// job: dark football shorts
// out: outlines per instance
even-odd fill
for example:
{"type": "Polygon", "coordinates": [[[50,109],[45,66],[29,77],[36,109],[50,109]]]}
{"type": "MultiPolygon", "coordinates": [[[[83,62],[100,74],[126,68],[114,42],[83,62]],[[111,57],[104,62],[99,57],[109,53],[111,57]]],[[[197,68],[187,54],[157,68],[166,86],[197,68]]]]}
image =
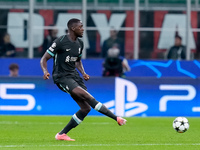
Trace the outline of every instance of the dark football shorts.
{"type": "Polygon", "coordinates": [[[86,90],[87,92],[87,88],[84,83],[82,78],[79,76],[69,77],[65,76],[67,77],[63,77],[58,80],[60,81],[55,84],[60,88],[58,89],[60,89],[65,92],[67,93],[71,93],[73,89],[79,86],[86,90]]]}

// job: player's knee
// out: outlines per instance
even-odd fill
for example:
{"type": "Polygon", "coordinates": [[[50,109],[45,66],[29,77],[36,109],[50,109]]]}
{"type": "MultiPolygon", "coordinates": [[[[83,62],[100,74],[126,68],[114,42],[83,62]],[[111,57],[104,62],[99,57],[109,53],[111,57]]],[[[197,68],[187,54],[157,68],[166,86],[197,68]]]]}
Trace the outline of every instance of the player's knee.
{"type": "Polygon", "coordinates": [[[91,107],[90,106],[86,106],[83,108],[81,108],[81,112],[82,111],[86,113],[89,113],[91,111],[91,107]]]}

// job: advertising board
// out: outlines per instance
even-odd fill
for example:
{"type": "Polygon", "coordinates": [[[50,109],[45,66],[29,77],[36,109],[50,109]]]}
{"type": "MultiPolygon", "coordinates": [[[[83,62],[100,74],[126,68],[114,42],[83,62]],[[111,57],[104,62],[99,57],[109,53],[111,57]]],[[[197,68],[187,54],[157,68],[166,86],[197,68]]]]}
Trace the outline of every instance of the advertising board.
{"type": "MultiPolygon", "coordinates": [[[[128,117],[135,116],[200,116],[199,84],[199,78],[195,79],[189,78],[156,78],[152,77],[134,78],[112,78],[92,77],[86,84],[90,93],[95,97],[95,99],[103,103],[114,113],[119,116],[124,116],[128,117]]],[[[33,115],[72,115],[79,110],[78,106],[69,95],[59,90],[52,80],[43,80],[42,78],[34,77],[22,77],[16,78],[0,77],[0,114],[33,115]]],[[[92,110],[88,115],[102,115],[98,112],[92,110]]]]}

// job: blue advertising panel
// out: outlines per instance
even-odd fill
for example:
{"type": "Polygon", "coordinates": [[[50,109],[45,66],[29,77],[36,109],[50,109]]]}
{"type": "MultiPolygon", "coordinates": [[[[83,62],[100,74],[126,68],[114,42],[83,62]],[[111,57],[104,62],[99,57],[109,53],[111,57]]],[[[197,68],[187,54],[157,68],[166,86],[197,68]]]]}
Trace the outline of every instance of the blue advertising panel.
{"type": "MultiPolygon", "coordinates": [[[[103,103],[113,112],[117,115],[129,117],[134,116],[200,116],[199,82],[200,82],[199,78],[194,79],[190,78],[171,78],[141,77],[135,77],[123,79],[124,78],[112,78],[92,77],[89,81],[85,82],[89,92],[95,97],[95,99],[103,103]]],[[[78,106],[70,96],[69,94],[63,92],[53,83],[52,79],[48,80],[44,80],[40,77],[22,77],[16,78],[0,77],[0,114],[44,115],[72,115],[79,110],[78,106]]],[[[92,110],[88,115],[102,115],[98,112],[92,110]]]]}
{"type": "MultiPolygon", "coordinates": [[[[131,70],[130,72],[126,72],[126,76],[129,77],[154,77],[158,78],[167,77],[189,77],[194,79],[200,77],[200,64],[199,60],[186,61],[182,60],[183,61],[175,60],[128,60],[128,64],[130,65],[131,70]]],[[[0,76],[8,76],[9,74],[9,65],[12,63],[16,63],[19,65],[20,69],[19,74],[22,76],[41,76],[44,74],[43,73],[40,66],[40,58],[30,59],[2,58],[0,61],[1,66],[0,67],[0,76]]],[[[104,59],[84,59],[86,60],[82,60],[85,70],[90,76],[101,77],[102,75],[102,66],[104,59]]],[[[53,59],[52,59],[48,61],[48,69],[50,73],[52,72],[53,64],[53,59]]]]}

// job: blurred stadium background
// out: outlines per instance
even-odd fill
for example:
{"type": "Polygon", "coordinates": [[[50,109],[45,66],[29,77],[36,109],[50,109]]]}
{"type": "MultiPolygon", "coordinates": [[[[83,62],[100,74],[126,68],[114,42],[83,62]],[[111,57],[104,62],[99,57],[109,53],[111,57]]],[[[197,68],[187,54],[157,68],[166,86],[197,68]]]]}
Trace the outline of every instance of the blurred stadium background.
{"type": "MultiPolygon", "coordinates": [[[[58,36],[65,34],[67,20],[73,17],[80,18],[85,26],[85,34],[83,38],[85,45],[83,60],[86,72],[91,75],[91,80],[86,83],[89,90],[96,98],[104,103],[114,112],[118,115],[130,117],[131,116],[199,116],[200,111],[199,102],[199,90],[200,62],[198,61],[200,49],[200,23],[199,0],[81,0],[0,0],[0,35],[1,43],[5,31],[10,34],[12,43],[16,46],[16,56],[12,58],[1,57],[0,62],[0,114],[40,114],[50,115],[54,114],[63,115],[72,115],[77,107],[71,100],[65,100],[71,98],[57,89],[52,80],[46,81],[42,81],[42,72],[40,68],[39,61],[43,53],[42,46],[49,29],[58,29],[58,36]],[[108,78],[102,77],[102,63],[104,59],[101,55],[103,41],[109,37],[109,30],[114,27],[118,32],[118,36],[122,39],[124,54],[132,70],[126,73],[126,79],[116,78],[108,78]],[[177,33],[182,37],[183,43],[187,49],[187,55],[186,60],[166,60],[165,53],[174,43],[174,38],[177,33]],[[7,67],[12,63],[18,63],[20,67],[20,77],[16,78],[12,78],[8,77],[9,72],[7,67]],[[62,109],[56,110],[59,108],[56,98],[64,105],[62,109]],[[72,106],[67,110],[64,108],[70,104],[72,106]],[[49,102],[49,106],[46,105],[46,98],[49,102]]],[[[48,65],[50,72],[52,71],[52,60],[48,65]]],[[[95,112],[91,112],[91,115],[100,115],[95,112]]]]}
{"type": "Polygon", "coordinates": [[[17,57],[33,58],[41,56],[41,52],[43,40],[48,34],[48,29],[54,28],[50,25],[54,24],[58,30],[58,35],[61,35],[65,33],[66,25],[67,20],[75,13],[77,17],[81,18],[84,23],[86,31],[86,34],[84,39],[86,44],[85,58],[100,58],[102,42],[109,37],[109,31],[112,26],[117,30],[119,35],[123,40],[125,56],[130,59],[164,59],[164,52],[174,43],[172,36],[176,30],[173,26],[177,25],[177,30],[182,37],[184,45],[188,46],[188,55],[187,60],[191,59],[190,54],[191,49],[194,57],[198,58],[199,34],[199,0],[82,0],[84,1],[78,0],[29,0],[0,0],[1,18],[0,30],[2,40],[2,34],[7,31],[11,36],[13,43],[18,49],[17,57]],[[169,36],[164,34],[169,31],[169,36]],[[15,17],[16,13],[18,17],[15,17]]]}

